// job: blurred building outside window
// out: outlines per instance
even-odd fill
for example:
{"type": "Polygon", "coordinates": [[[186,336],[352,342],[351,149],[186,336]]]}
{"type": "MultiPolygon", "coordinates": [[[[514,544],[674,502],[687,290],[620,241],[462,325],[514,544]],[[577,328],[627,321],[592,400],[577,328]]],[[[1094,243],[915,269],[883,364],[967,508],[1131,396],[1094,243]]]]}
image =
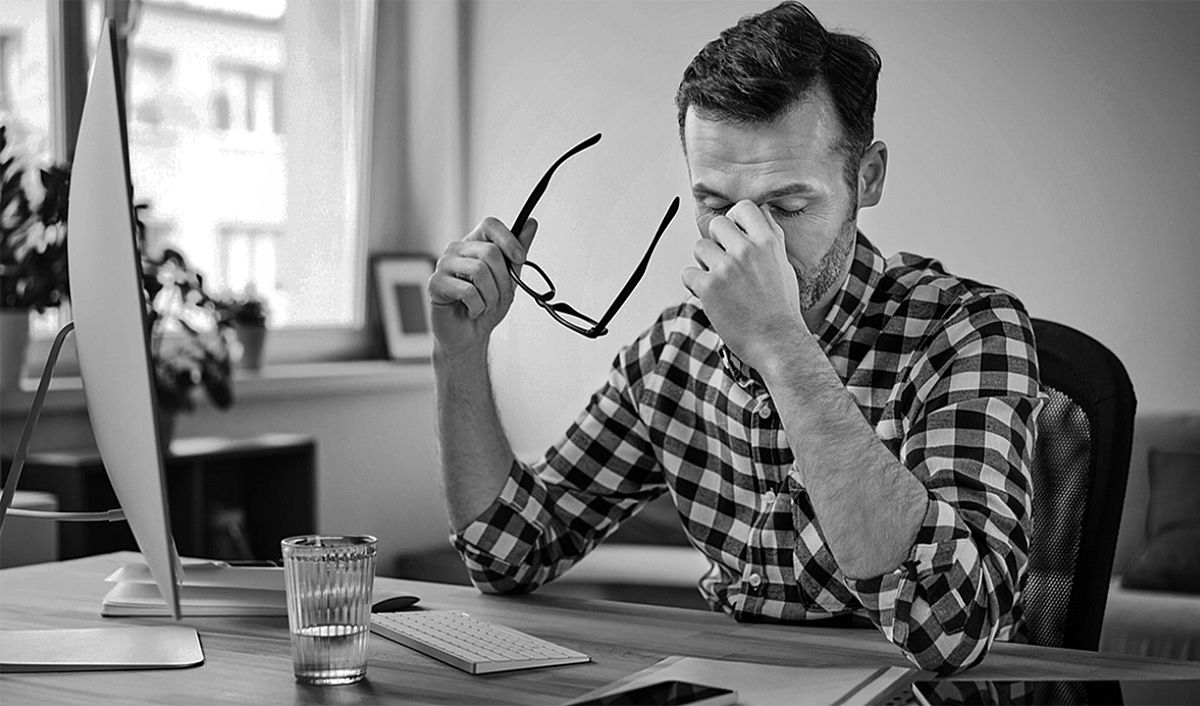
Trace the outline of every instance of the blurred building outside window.
{"type": "MultiPolygon", "coordinates": [[[[178,247],[216,293],[239,295],[253,292],[267,299],[272,329],[350,329],[363,326],[365,238],[359,212],[359,162],[364,150],[365,76],[371,76],[363,41],[372,33],[372,0],[144,0],[130,4],[126,85],[131,169],[135,199],[144,205],[148,250],[178,247]]],[[[50,163],[53,131],[66,129],[52,123],[54,42],[48,40],[47,17],[55,3],[75,0],[4,0],[5,10],[0,20],[0,117],[20,151],[50,163]]],[[[89,67],[106,4],[103,0],[87,0],[85,12],[89,67]]],[[[48,336],[60,325],[58,312],[35,323],[35,335],[48,336]]]]}

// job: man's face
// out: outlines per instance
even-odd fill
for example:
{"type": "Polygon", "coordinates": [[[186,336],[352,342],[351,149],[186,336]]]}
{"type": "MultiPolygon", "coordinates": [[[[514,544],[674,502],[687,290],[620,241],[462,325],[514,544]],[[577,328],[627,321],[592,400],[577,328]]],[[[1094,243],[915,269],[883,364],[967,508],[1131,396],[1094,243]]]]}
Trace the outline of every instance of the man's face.
{"type": "Polygon", "coordinates": [[[798,278],[801,308],[806,312],[841,285],[851,261],[856,228],[857,201],[844,177],[844,156],[835,149],[841,128],[832,105],[823,95],[800,102],[772,123],[743,125],[704,120],[690,108],[685,117],[684,142],[700,234],[707,239],[709,222],[739,201],[748,200],[759,206],[769,206],[771,215],[784,232],[787,256],[798,278]]]}

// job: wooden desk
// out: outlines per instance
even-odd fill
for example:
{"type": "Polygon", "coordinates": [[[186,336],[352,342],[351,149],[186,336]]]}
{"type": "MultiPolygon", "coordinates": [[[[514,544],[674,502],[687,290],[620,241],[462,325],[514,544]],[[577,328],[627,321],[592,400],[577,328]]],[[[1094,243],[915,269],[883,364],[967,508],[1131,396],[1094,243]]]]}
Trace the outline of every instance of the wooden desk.
{"type": "MultiPolygon", "coordinates": [[[[357,685],[319,688],[296,685],[293,679],[286,618],[195,618],[182,621],[200,631],[207,663],[185,670],[0,675],[0,693],[5,704],[187,703],[298,704],[386,703],[557,704],[649,666],[672,654],[806,666],[908,666],[901,654],[874,629],[834,629],[738,624],[724,614],[604,601],[584,601],[535,595],[510,597],[483,595],[471,588],[383,578],[380,584],[417,593],[424,608],[457,608],[584,651],[593,658],[593,663],[495,675],[472,676],[377,636],[371,638],[367,680],[357,685]]],[[[0,571],[0,629],[169,624],[167,619],[100,619],[100,600],[108,588],[103,579],[115,567],[138,556],[125,552],[0,571]]],[[[1047,679],[1200,678],[1200,663],[1124,657],[1011,644],[996,644],[985,663],[967,673],[973,678],[1047,679]]]]}

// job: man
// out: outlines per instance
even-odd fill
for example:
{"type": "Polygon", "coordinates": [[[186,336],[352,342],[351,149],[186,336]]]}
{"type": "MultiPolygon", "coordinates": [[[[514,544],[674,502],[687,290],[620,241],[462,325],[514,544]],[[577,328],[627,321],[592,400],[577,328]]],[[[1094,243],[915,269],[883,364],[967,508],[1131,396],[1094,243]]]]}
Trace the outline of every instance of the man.
{"type": "Polygon", "coordinates": [[[488,592],[528,591],[564,572],[652,497],[669,491],[691,541],[713,564],[699,586],[708,603],[742,621],[798,622],[851,614],[865,615],[919,667],[945,673],[976,664],[994,639],[1010,639],[1017,631],[1027,555],[1034,421],[1041,402],[1031,326],[1021,304],[1004,291],[949,275],[935,261],[904,254],[885,260],[856,227],[858,209],[879,203],[886,173],[887,148],[872,137],[879,57],[862,39],[829,32],[800,4],[788,3],[741,21],[705,47],[685,71],[676,99],[701,238],[681,280],[694,297],[671,308],[616,357],[607,381],[561,440],[533,467],[515,460],[497,417],[486,365],[488,337],[507,312],[515,291],[505,263],[521,264],[537,227],[532,222],[516,237],[491,217],[445,251],[430,282],[444,485],[455,541],[477,586],[488,592]]]}

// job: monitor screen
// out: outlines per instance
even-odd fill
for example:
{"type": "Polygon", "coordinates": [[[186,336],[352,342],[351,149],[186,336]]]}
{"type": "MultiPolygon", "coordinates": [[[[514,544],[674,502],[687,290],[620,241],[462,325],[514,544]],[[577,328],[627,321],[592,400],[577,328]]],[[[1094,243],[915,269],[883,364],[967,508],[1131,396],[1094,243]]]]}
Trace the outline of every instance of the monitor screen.
{"type": "Polygon", "coordinates": [[[72,310],[79,361],[91,424],[104,465],[128,523],[160,592],[176,618],[180,617],[178,595],[178,559],[170,529],[149,336],[132,197],[123,87],[118,68],[117,42],[110,21],[104,21],[79,129],[70,181],[67,246],[72,310]]]}

